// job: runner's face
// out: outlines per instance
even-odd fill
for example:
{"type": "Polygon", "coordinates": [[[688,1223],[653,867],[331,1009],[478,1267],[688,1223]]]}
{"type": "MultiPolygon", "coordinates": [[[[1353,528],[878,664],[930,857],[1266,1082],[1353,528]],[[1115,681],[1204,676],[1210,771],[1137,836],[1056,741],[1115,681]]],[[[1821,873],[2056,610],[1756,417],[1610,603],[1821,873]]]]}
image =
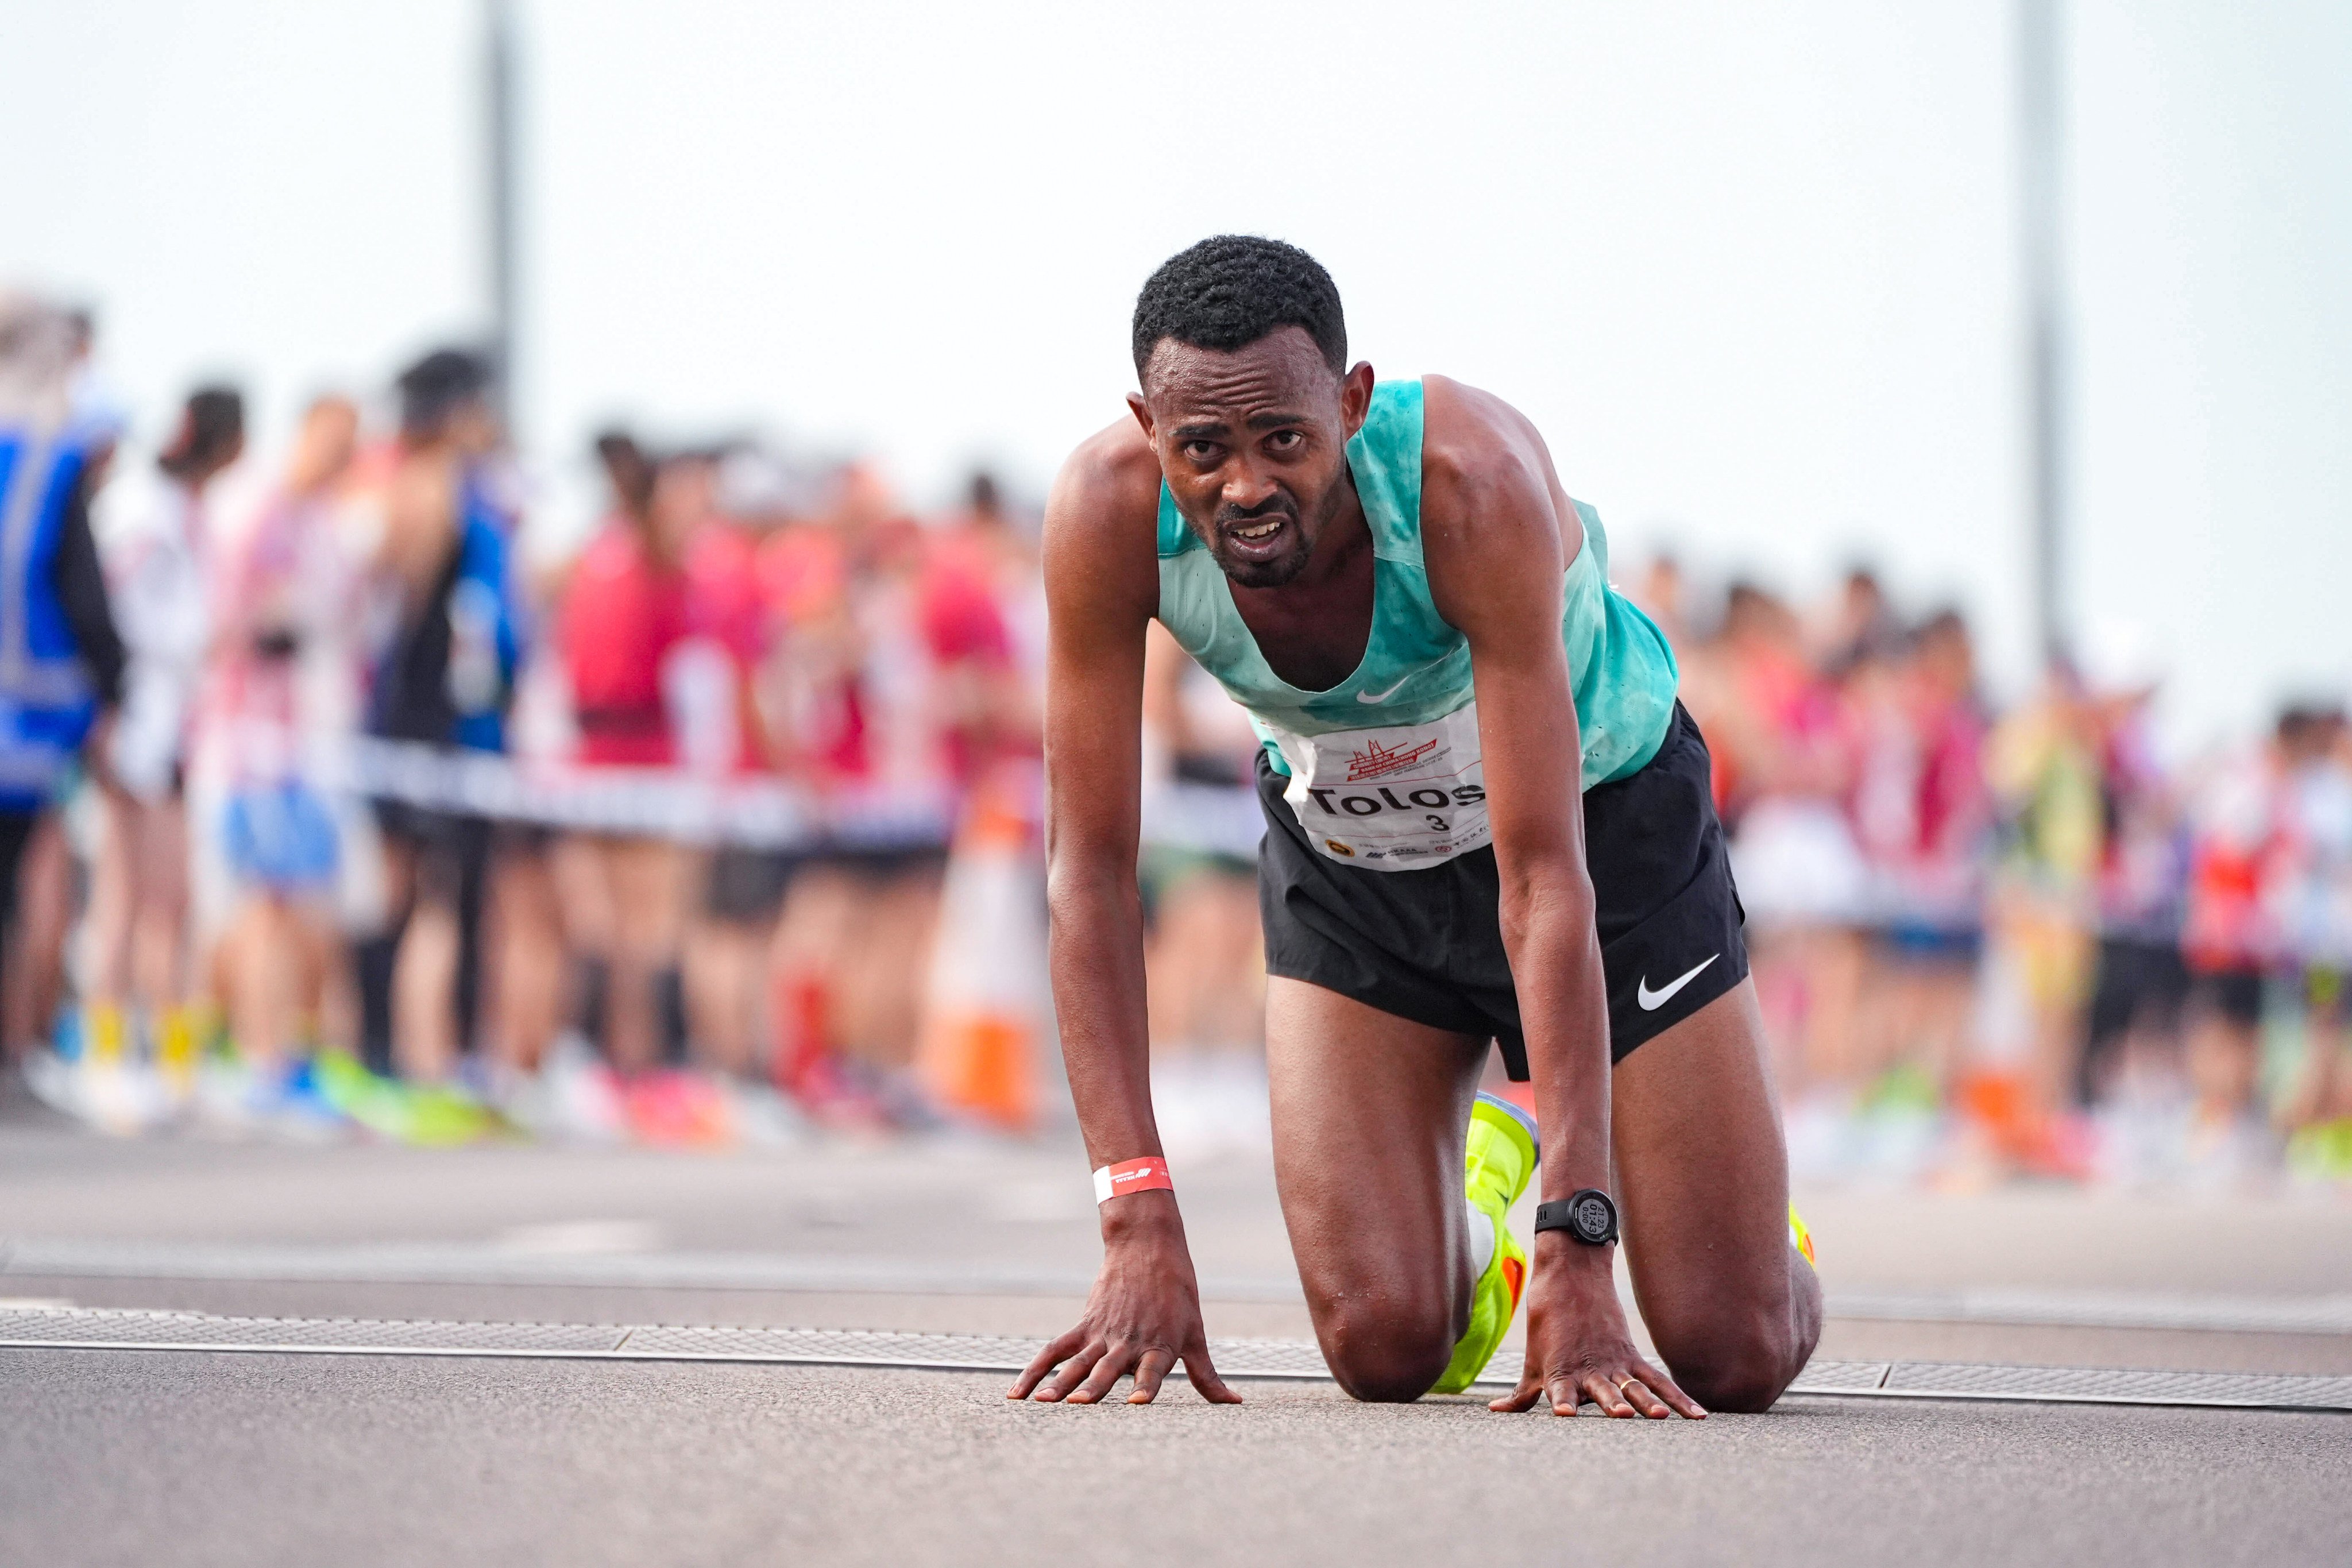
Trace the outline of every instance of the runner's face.
{"type": "Polygon", "coordinates": [[[1344,447],[1364,421],[1373,379],[1369,364],[1336,375],[1305,331],[1286,326],[1240,350],[1219,352],[1162,340],[1145,368],[1144,393],[1129,400],[1156,451],[1175,504],[1230,578],[1246,587],[1280,587],[1304,572],[1327,525],[1341,512],[1351,494],[1344,447]]]}

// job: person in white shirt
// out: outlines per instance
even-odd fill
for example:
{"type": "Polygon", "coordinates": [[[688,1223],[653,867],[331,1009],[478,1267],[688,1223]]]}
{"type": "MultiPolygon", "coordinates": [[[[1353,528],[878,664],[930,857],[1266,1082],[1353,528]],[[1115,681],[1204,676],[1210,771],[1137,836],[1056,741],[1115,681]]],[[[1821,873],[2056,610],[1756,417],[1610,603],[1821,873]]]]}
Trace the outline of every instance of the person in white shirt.
{"type": "Polygon", "coordinates": [[[187,931],[189,856],[184,795],[185,744],[211,635],[206,489],[243,454],[245,434],[244,399],[231,387],[205,386],[192,394],[151,475],[106,494],[100,530],[114,610],[129,654],[121,716],[109,741],[108,839],[100,862],[91,917],[97,943],[88,1034],[103,1050],[124,1040],[124,1004],[135,1005],[165,1063],[192,1064],[195,1049],[187,931]]]}

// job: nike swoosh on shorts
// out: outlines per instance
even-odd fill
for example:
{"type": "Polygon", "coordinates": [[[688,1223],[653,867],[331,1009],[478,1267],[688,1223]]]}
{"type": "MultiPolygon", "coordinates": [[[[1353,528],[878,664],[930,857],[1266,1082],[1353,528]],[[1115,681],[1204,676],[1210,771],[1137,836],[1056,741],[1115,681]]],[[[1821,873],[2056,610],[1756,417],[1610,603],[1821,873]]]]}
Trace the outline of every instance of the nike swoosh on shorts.
{"type": "Polygon", "coordinates": [[[1643,1011],[1654,1011],[1666,1003],[1719,958],[1719,953],[1708,957],[1659,990],[1652,991],[1644,975],[1637,985],[1637,1003],[1643,1011]]]}

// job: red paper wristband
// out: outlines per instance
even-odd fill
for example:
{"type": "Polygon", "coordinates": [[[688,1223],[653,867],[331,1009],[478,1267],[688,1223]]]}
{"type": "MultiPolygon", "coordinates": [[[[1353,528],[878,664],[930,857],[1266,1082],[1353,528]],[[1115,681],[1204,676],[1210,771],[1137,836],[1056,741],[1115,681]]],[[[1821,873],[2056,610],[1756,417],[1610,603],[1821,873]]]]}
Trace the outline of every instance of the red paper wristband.
{"type": "Polygon", "coordinates": [[[1132,1193],[1155,1190],[1172,1191],[1172,1184],[1164,1157],[1151,1156],[1103,1166],[1092,1174],[1098,1204],[1132,1193]]]}

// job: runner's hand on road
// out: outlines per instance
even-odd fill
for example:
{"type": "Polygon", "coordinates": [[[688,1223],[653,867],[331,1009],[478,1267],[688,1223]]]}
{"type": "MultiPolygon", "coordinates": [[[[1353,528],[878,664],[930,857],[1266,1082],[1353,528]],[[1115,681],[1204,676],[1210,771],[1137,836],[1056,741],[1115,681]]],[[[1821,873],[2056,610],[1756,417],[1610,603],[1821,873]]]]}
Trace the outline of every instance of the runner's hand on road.
{"type": "Polygon", "coordinates": [[[1706,1412],[1633,1349],[1611,1268],[1614,1248],[1587,1247],[1555,1231],[1538,1233],[1526,1303],[1528,1327],[1526,1358],[1521,1377],[1512,1394],[1490,1402],[1490,1409],[1512,1414],[1531,1409],[1539,1395],[1548,1395],[1555,1415],[1574,1416],[1581,1401],[1590,1400],[1610,1417],[1664,1419],[1672,1411],[1691,1419],[1703,1419],[1706,1412]]]}
{"type": "Polygon", "coordinates": [[[1240,1403],[1242,1398],[1218,1377],[1208,1354],[1194,1273],[1173,1199],[1164,1193],[1146,1192],[1116,1200],[1127,1212],[1107,1238],[1105,1261],[1080,1323],[1048,1344],[1018,1377],[1007,1397],[1088,1404],[1103,1400],[1122,1375],[1135,1375],[1128,1404],[1150,1404],[1167,1373],[1181,1361],[1195,1389],[1212,1403],[1240,1403]]]}

